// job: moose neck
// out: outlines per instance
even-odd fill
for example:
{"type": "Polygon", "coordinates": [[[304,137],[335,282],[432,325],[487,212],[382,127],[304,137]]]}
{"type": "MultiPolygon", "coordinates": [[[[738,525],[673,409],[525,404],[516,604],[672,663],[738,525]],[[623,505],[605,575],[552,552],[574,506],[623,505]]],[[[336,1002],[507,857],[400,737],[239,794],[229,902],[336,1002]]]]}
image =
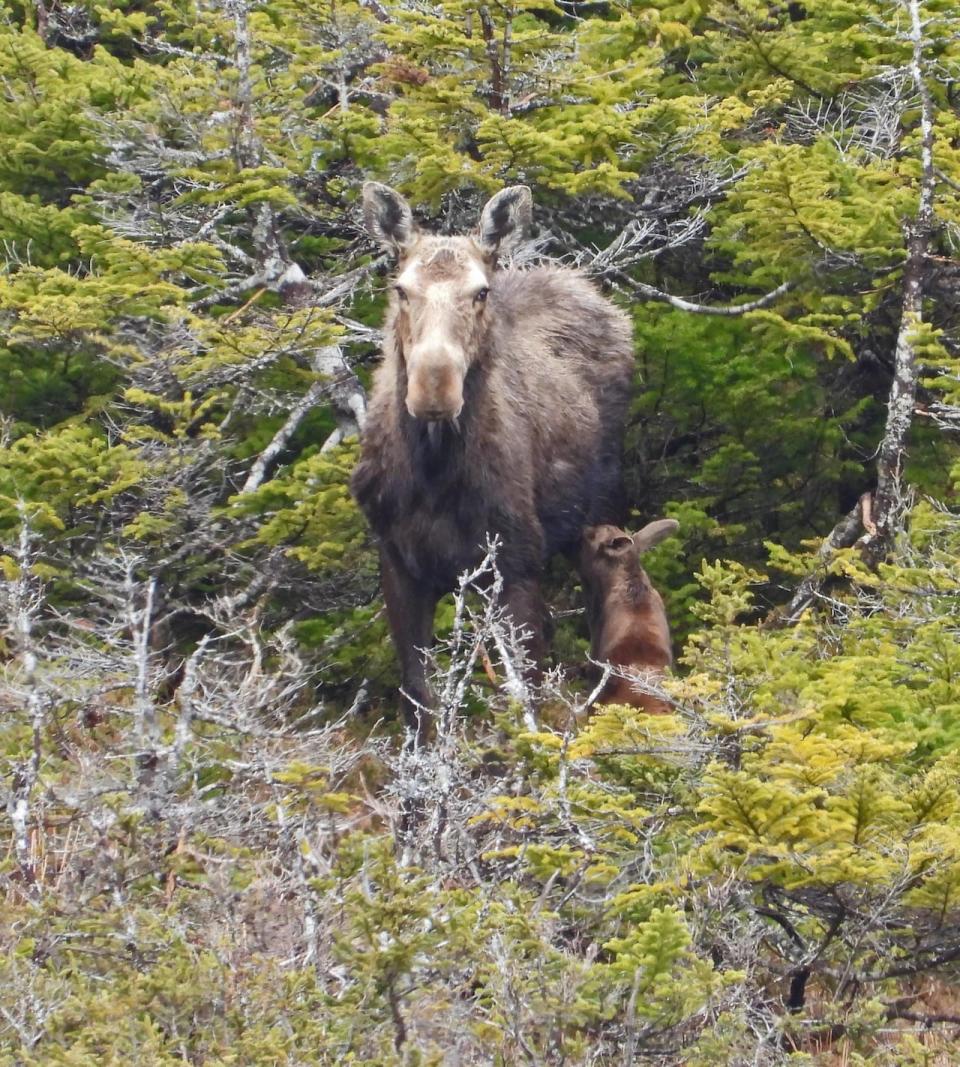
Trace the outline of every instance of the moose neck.
{"type": "Polygon", "coordinates": [[[623,648],[633,642],[630,663],[637,666],[642,663],[653,666],[669,665],[672,659],[668,626],[661,598],[653,589],[645,589],[642,593],[619,585],[611,591],[591,620],[594,636],[592,643],[593,654],[601,658],[611,656],[614,649],[623,648]]]}
{"type": "Polygon", "coordinates": [[[585,587],[589,625],[592,633],[599,634],[608,620],[623,617],[628,618],[646,614],[654,610],[653,597],[650,588],[641,575],[639,565],[635,567],[629,566],[615,573],[595,573],[585,587]]]}
{"type": "Polygon", "coordinates": [[[598,569],[594,576],[593,581],[599,599],[602,603],[626,607],[641,607],[649,600],[649,585],[637,559],[634,557],[623,562],[614,570],[598,569]]]}

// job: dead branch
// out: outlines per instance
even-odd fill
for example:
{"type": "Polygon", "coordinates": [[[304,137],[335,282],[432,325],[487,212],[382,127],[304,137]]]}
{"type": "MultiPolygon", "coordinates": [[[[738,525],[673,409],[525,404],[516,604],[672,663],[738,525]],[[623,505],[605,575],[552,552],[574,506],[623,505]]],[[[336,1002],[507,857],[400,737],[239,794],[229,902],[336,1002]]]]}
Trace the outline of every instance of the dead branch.
{"type": "Polygon", "coordinates": [[[814,568],[801,582],[788,604],[774,611],[765,622],[766,628],[777,629],[795,624],[809,605],[815,600],[829,573],[829,566],[838,551],[854,546],[864,529],[875,528],[871,518],[872,509],[870,493],[862,495],[853,509],[838,522],[819,548],[814,563],[814,568]]]}

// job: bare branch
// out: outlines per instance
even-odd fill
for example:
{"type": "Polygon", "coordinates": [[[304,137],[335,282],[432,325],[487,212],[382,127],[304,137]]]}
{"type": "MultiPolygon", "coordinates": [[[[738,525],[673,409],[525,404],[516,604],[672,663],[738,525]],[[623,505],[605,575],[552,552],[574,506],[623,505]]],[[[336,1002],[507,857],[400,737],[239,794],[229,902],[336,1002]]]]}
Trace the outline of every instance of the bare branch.
{"type": "Polygon", "coordinates": [[[653,301],[664,302],[677,309],[697,314],[727,317],[735,317],[767,307],[795,287],[794,281],[787,281],[760,297],[741,305],[707,305],[693,302],[666,292],[644,283],[638,282],[619,271],[615,271],[616,277],[635,292],[653,301]]]}
{"type": "Polygon", "coordinates": [[[775,611],[764,623],[770,628],[779,628],[795,624],[809,605],[815,600],[828,574],[829,564],[839,550],[853,546],[865,528],[867,522],[873,525],[869,517],[870,494],[864,494],[850,512],[840,520],[818,549],[813,570],[802,580],[793,596],[786,606],[775,611]]]}
{"type": "MultiPolygon", "coordinates": [[[[339,406],[344,413],[337,431],[336,443],[359,432],[365,415],[365,398],[359,382],[344,360],[340,347],[335,345],[320,349],[314,361],[314,368],[319,373],[328,375],[339,370],[341,377],[332,384],[325,378],[316,380],[290,411],[287,419],[255,461],[241,490],[241,495],[255,491],[262,483],[270,466],[283,451],[307,414],[333,389],[340,389],[339,406]]],[[[329,438],[323,449],[332,448],[329,438]]]]}
{"type": "Polygon", "coordinates": [[[30,895],[36,895],[40,890],[34,858],[30,846],[30,827],[33,817],[31,809],[34,791],[39,779],[42,737],[47,701],[38,674],[39,661],[35,627],[42,596],[33,573],[35,559],[31,521],[26,504],[22,500],[17,503],[20,527],[16,552],[17,576],[8,591],[8,607],[10,622],[22,668],[18,689],[24,698],[31,729],[30,749],[27,758],[11,760],[11,783],[6,804],[7,813],[14,831],[13,844],[23,884],[30,895]]]}

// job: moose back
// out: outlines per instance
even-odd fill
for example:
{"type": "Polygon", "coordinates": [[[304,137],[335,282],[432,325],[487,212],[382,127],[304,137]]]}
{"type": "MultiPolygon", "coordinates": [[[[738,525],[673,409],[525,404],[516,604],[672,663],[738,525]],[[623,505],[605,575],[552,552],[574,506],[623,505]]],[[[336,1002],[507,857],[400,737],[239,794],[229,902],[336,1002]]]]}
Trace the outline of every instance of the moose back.
{"type": "Polygon", "coordinates": [[[432,643],[434,611],[439,597],[454,588],[459,574],[481,560],[487,535],[499,535],[505,606],[516,624],[529,631],[528,652],[536,662],[544,653],[548,619],[540,588],[542,570],[550,556],[561,551],[575,558],[584,526],[618,521],[621,507],[620,454],[634,368],[629,320],[578,272],[544,265],[527,270],[498,268],[498,258],[522,239],[531,218],[531,194],[525,186],[503,189],[484,206],[477,235],[446,237],[418,232],[405,199],[387,186],[367,182],[364,188],[365,221],[372,235],[397,256],[397,270],[385,324],[382,362],[375,376],[352,491],[379,539],[383,595],[400,666],[407,719],[422,726],[432,701],[422,651],[432,643]]]}

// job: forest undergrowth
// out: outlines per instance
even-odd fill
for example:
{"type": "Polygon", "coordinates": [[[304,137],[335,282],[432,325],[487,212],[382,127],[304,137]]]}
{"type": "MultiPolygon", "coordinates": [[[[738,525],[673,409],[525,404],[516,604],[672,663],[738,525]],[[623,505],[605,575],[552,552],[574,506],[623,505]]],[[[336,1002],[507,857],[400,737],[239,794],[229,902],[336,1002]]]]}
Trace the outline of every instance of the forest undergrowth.
{"type": "Polygon", "coordinates": [[[823,594],[817,612],[791,628],[774,630],[738,623],[761,576],[738,566],[703,566],[702,627],[685,647],[682,671],[662,685],[676,712],[655,717],[627,707],[592,708],[555,673],[535,695],[521,683],[522,645],[489,590],[460,589],[449,634],[437,652],[437,735],[427,747],[406,749],[379,723],[329,719],[311,698],[311,678],[291,646],[250,624],[200,640],[173,698],[163,699],[169,677],[146,658],[150,588],[124,579],[116,596],[90,597],[82,615],[55,607],[23,557],[6,604],[23,648],[9,689],[34,716],[24,722],[8,808],[15,829],[5,862],[3,1012],[9,1063],[615,1063],[950,1063],[958,1053],[950,964],[960,953],[955,909],[960,880],[960,799],[956,734],[960,726],[960,643],[957,639],[960,519],[921,502],[892,562],[873,573],[849,549],[832,566],[844,589],[823,594]],[[108,653],[95,638],[125,596],[129,598],[108,653]],[[495,673],[515,681],[494,694],[478,663],[486,648],[495,673]]]}

